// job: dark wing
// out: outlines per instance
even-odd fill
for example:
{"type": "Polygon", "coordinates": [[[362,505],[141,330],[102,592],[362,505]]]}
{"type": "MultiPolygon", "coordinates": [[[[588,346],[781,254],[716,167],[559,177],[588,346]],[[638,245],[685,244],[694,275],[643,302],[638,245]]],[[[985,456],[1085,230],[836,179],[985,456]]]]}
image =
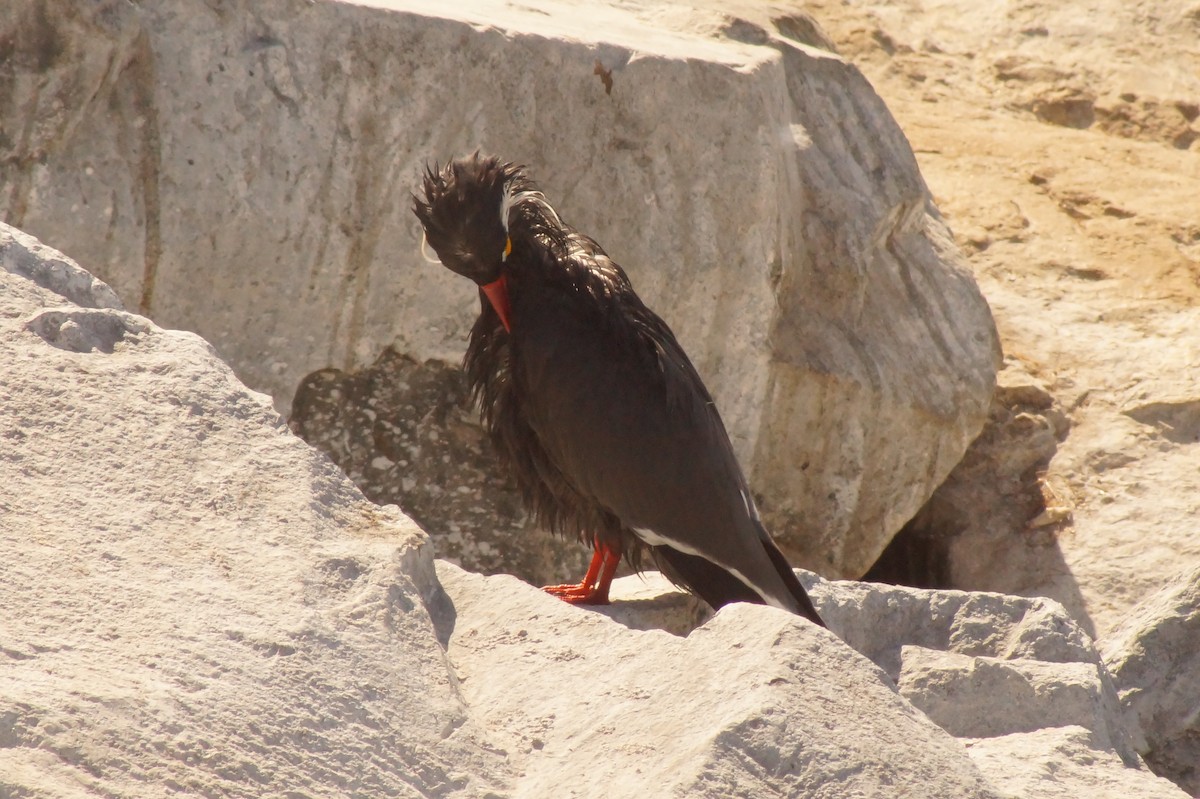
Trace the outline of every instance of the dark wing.
{"type": "Polygon", "coordinates": [[[723,424],[707,390],[666,324],[644,306],[628,286],[607,287],[610,297],[598,297],[595,291],[564,291],[558,286],[537,284],[513,299],[520,330],[514,333],[514,378],[523,410],[543,448],[580,493],[597,501],[652,546],[664,546],[718,565],[752,587],[765,601],[803,614],[794,576],[783,561],[786,576],[780,573],[778,552],[761,526],[723,424]],[[525,314],[518,305],[531,304],[525,314]]]}

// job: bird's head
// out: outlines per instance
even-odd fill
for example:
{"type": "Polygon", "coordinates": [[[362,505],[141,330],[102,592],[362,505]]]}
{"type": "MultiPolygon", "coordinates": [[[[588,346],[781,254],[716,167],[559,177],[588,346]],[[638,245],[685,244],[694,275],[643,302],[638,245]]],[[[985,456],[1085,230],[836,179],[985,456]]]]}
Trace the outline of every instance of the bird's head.
{"type": "Polygon", "coordinates": [[[556,213],[526,174],[523,167],[477,153],[453,160],[441,168],[427,168],[420,193],[414,196],[413,210],[424,230],[425,240],[447,268],[474,281],[487,297],[506,329],[510,328],[510,306],[507,291],[505,264],[513,248],[513,225],[528,235],[540,237],[546,243],[563,241],[563,226],[556,213]]]}
{"type": "Polygon", "coordinates": [[[511,246],[508,234],[509,185],[520,172],[519,167],[477,154],[454,160],[439,170],[436,164],[425,172],[421,193],[414,196],[413,210],[423,227],[426,240],[444,266],[484,287],[500,278],[503,265],[511,246]]]}

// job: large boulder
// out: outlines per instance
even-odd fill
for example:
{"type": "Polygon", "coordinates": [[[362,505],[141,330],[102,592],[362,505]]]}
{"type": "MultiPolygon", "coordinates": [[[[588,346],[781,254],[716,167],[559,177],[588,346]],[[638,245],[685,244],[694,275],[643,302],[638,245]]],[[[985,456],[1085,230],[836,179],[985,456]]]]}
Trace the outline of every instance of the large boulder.
{"type": "Polygon", "coordinates": [[[1200,572],[1193,569],[1181,575],[1165,588],[1139,605],[1104,643],[1103,651],[1122,701],[1137,720],[1140,750],[1157,773],[1170,777],[1193,795],[1200,795],[1200,666],[1200,572]]]}
{"type": "Polygon", "coordinates": [[[45,797],[203,795],[542,797],[552,794],[630,797],[676,793],[710,799],[739,795],[1014,797],[1183,798],[1183,793],[1147,772],[1132,752],[1113,693],[1090,641],[1054,602],[986,594],[922,591],[802,576],[832,631],[772,608],[737,605],[715,615],[652,575],[618,581],[615,604],[602,610],[572,607],[509,576],[482,577],[433,560],[427,538],[394,508],[372,505],[327,460],[288,432],[266,398],[245,388],[202,339],[121,310],[112,291],[62,255],[0,225],[0,354],[7,368],[0,389],[0,563],[0,600],[6,612],[0,650],[0,796],[45,797]]]}
{"type": "MultiPolygon", "coordinates": [[[[827,575],[860,576],[960,458],[986,416],[999,352],[990,313],[934,208],[905,138],[859,70],[828,50],[812,21],[791,12],[755,22],[715,10],[650,3],[591,5],[546,0],[497,8],[483,2],[428,12],[429,5],[266,2],[215,6],[185,2],[84,6],[65,0],[19,0],[0,24],[0,39],[16,42],[0,76],[4,112],[20,135],[0,139],[0,213],[89,260],[127,301],[162,324],[196,330],[212,341],[251,387],[271,393],[285,412],[301,379],[321,369],[364,369],[389,345],[416,361],[457,361],[478,300],[470,285],[421,259],[408,197],[424,164],[480,147],[529,164],[565,217],[600,240],[679,335],[716,397],[767,520],[794,559],[827,575]]],[[[450,518],[431,526],[444,538],[454,525],[470,533],[471,519],[450,518]]],[[[397,480],[433,480],[417,465],[397,480]]],[[[502,506],[507,496],[485,491],[488,501],[502,506]]]]}
{"type": "Polygon", "coordinates": [[[964,747],[899,696],[881,670],[829,632],[782,610],[741,604],[728,607],[684,638],[659,630],[632,630],[603,612],[575,608],[504,575],[482,577],[442,563],[438,572],[458,614],[447,652],[460,678],[464,697],[484,722],[504,731],[500,743],[519,774],[514,796],[553,796],[568,786],[567,795],[625,797],[668,796],[706,797],[755,796],[893,797],[907,793],[950,799],[993,799],[997,795],[968,759],[964,747]]]}
{"type": "Polygon", "coordinates": [[[837,2],[814,0],[809,5],[840,50],[866,73],[893,111],[919,155],[922,172],[965,251],[1002,333],[1008,377],[1002,372],[993,421],[914,530],[918,551],[897,559],[932,566],[913,578],[937,585],[1054,597],[1101,642],[1188,564],[1200,563],[1200,470],[1196,469],[1200,421],[1200,127],[1200,18],[1195,0],[1158,0],[1152,5],[1115,0],[980,4],[978,0],[837,2]]]}
{"type": "Polygon", "coordinates": [[[4,607],[0,660],[0,796],[45,797],[203,795],[242,797],[278,795],[492,797],[510,779],[506,764],[470,719],[424,603],[443,601],[425,534],[395,509],[370,504],[329,461],[287,431],[267,397],[245,388],[202,339],[121,310],[112,291],[65,257],[0,224],[0,469],[0,604],[4,607]]]}
{"type": "Polygon", "coordinates": [[[1047,799],[1060,797],[1186,799],[1180,788],[1150,772],[1139,758],[1113,685],[1090,640],[1055,601],[953,591],[924,591],[863,583],[823,581],[811,572],[800,575],[835,636],[775,609],[735,604],[714,615],[698,601],[672,589],[657,573],[614,581],[612,606],[575,609],[505,576],[481,577],[440,561],[437,570],[457,614],[447,650],[467,700],[487,727],[504,728],[503,745],[519,775],[514,790],[518,796],[541,796],[564,779],[563,762],[589,763],[570,778],[579,795],[646,796],[649,792],[720,798],[733,795],[893,796],[905,794],[1047,799]],[[916,708],[943,729],[930,729],[909,710],[916,708]],[[546,683],[568,688],[547,691],[546,683]]]}

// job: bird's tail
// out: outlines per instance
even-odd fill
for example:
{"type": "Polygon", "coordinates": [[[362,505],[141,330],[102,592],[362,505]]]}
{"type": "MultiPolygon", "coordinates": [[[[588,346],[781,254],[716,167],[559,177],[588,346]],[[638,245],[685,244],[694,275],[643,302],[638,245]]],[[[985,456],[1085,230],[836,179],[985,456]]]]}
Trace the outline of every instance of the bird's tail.
{"type": "Polygon", "coordinates": [[[653,546],[651,550],[658,567],[672,582],[689,590],[715,609],[734,602],[747,602],[757,604],[771,604],[782,607],[805,617],[821,627],[826,626],[785,558],[757,520],[755,521],[764,549],[789,595],[774,597],[774,601],[768,602],[761,589],[753,587],[729,570],[703,557],[683,552],[668,546],[653,546]]]}
{"type": "Polygon", "coordinates": [[[817,612],[809,596],[785,557],[764,529],[761,535],[764,547],[780,577],[791,594],[796,606],[796,612],[822,627],[827,626],[817,612]]]}

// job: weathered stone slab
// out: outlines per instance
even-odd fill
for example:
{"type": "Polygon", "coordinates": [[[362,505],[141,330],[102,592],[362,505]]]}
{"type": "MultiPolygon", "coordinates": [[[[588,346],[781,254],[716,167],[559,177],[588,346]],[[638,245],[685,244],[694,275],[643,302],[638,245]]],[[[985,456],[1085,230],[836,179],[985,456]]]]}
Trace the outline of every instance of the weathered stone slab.
{"type": "Polygon", "coordinates": [[[166,329],[117,308],[111,291],[66,258],[7,226],[0,225],[0,566],[0,795],[38,797],[213,795],[237,797],[359,795],[493,797],[508,778],[507,767],[469,719],[425,606],[442,600],[427,538],[395,509],[369,503],[333,465],[286,430],[267,397],[246,389],[200,337],[166,329]]]}
{"type": "Polygon", "coordinates": [[[1055,602],[803,578],[834,634],[774,608],[734,605],[711,618],[695,599],[640,578],[618,580],[615,604],[602,610],[571,607],[510,577],[484,578],[442,563],[439,584],[426,537],[394,509],[370,504],[333,465],[287,432],[266,398],[243,387],[203,340],[113,307],[107,287],[29,237],[0,226],[0,355],[7,366],[0,387],[0,509],[0,795],[41,797],[213,795],[520,797],[607,795],[894,797],[898,792],[937,797],[1184,796],[1123,752],[1094,648],[1055,602]],[[1028,728],[1032,714],[1020,691],[996,692],[969,672],[978,663],[1022,677],[1049,725],[1084,723],[958,741],[915,708],[906,690],[952,730],[973,734],[1028,728]]]}
{"type": "Polygon", "coordinates": [[[1138,762],[1111,682],[1099,663],[1050,663],[1023,658],[1009,659],[962,655],[916,647],[905,647],[898,686],[902,694],[944,729],[959,738],[983,738],[1030,732],[1046,728],[1081,727],[1089,731],[1098,748],[1116,751],[1131,764],[1138,762]]]}
{"type": "Polygon", "coordinates": [[[573,607],[506,576],[481,577],[439,561],[439,573],[458,615],[447,653],[462,682],[463,696],[481,721],[504,729],[503,745],[519,773],[513,796],[540,797],[558,794],[619,797],[686,796],[716,799],[732,796],[894,797],[909,792],[929,797],[995,797],[960,745],[899,697],[880,670],[827,631],[786,612],[764,606],[730,605],[684,639],[659,630],[632,630],[597,611],[573,607]],[[562,764],[578,764],[567,774],[562,764]]]}
{"type": "Polygon", "coordinates": [[[0,213],[91,263],[130,305],[164,325],[192,328],[212,341],[253,388],[270,392],[285,411],[300,380],[322,368],[363,368],[390,344],[413,359],[457,361],[478,299],[469,287],[421,259],[407,197],[423,164],[480,147],[529,163],[566,218],[599,239],[676,331],[715,395],[769,524],[798,563],[831,575],[860,576],[955,464],[985,419],[999,353],[990,313],[936,213],[904,137],[864,77],[842,58],[789,37],[820,43],[811,26],[777,22],[776,31],[723,12],[654,3],[605,6],[543,0],[513,5],[486,0],[464,5],[394,2],[374,6],[277,0],[216,7],[177,0],[141,5],[80,6],[68,0],[20,0],[0,24],[0,35],[16,42],[11,66],[0,71],[0,97],[18,135],[0,140],[0,213]]]}
{"type": "Polygon", "coordinates": [[[1140,725],[1140,750],[1156,772],[1170,777],[1192,794],[1200,794],[1200,571],[1191,571],[1181,575],[1165,588],[1136,607],[1124,624],[1104,641],[1103,653],[1122,701],[1140,725]]]}
{"type": "Polygon", "coordinates": [[[1189,795],[1166,779],[1156,776],[1143,767],[1131,767],[1115,752],[1096,745],[1093,734],[1081,727],[1049,727],[1030,733],[1018,733],[966,742],[972,759],[979,768],[997,787],[999,795],[1007,799],[1076,799],[1081,796],[1093,799],[1188,799],[1189,795]]]}

